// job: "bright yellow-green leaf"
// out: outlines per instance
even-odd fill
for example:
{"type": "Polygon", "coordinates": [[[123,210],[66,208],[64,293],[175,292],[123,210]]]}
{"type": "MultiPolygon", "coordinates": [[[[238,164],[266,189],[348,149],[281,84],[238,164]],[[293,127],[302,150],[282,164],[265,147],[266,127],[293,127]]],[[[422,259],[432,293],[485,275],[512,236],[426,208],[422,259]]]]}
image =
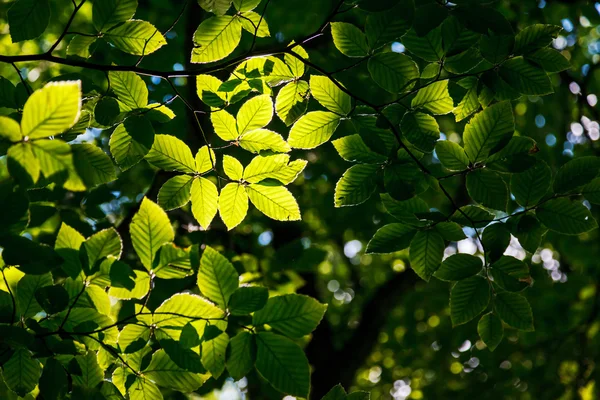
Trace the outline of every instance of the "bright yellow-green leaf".
{"type": "Polygon", "coordinates": [[[153,25],[147,21],[137,20],[130,20],[113,28],[105,33],[104,37],[117,48],[127,53],[140,56],[151,54],[166,44],[166,40],[160,31],[153,25]]]}
{"type": "Polygon", "coordinates": [[[290,156],[283,154],[263,156],[255,156],[244,170],[243,179],[248,182],[253,183],[258,183],[263,180],[268,178],[275,179],[286,185],[294,181],[297,177],[304,169],[307,163],[307,160],[297,160],[289,162],[290,156]]]}
{"type": "Polygon", "coordinates": [[[189,372],[185,369],[178,366],[168,355],[164,349],[160,349],[153,354],[149,365],[143,372],[144,375],[160,386],[165,387],[184,392],[192,392],[198,389],[205,382],[201,374],[189,372]]]}
{"type": "MultiPolygon", "coordinates": [[[[286,53],[284,56],[284,60],[287,65],[292,73],[297,79],[303,76],[305,71],[305,63],[293,55],[286,53]]],[[[305,60],[309,59],[308,53],[306,51],[302,46],[296,45],[290,50],[292,51],[305,60]]],[[[292,42],[290,45],[294,43],[292,42]]]]}
{"type": "Polygon", "coordinates": [[[228,99],[228,92],[223,92],[218,90],[223,82],[219,79],[211,75],[205,75],[203,74],[196,77],[196,86],[197,94],[201,101],[212,107],[219,107],[224,105],[228,99]]]}
{"type": "Polygon", "coordinates": [[[178,175],[169,179],[161,188],[158,194],[158,204],[167,211],[181,207],[188,203],[190,199],[193,177],[188,175],[178,175]]]}
{"type": "Polygon", "coordinates": [[[205,178],[199,177],[194,180],[191,189],[191,199],[192,205],[191,209],[193,214],[196,219],[204,229],[207,229],[217,212],[218,204],[218,191],[214,183],[205,178]]]}
{"type": "Polygon", "coordinates": [[[204,251],[200,263],[200,267],[198,273],[197,283],[202,293],[208,298],[218,304],[221,308],[225,309],[233,292],[238,288],[239,284],[238,274],[235,268],[227,258],[209,246],[207,246],[204,251]]]}
{"type": "Polygon", "coordinates": [[[384,89],[392,93],[399,93],[413,86],[414,82],[419,78],[419,69],[416,63],[407,55],[391,52],[379,53],[369,59],[368,64],[368,69],[371,76],[376,83],[384,89]]]}
{"type": "Polygon", "coordinates": [[[253,316],[252,324],[256,326],[267,324],[278,331],[289,337],[299,338],[309,334],[316,328],[323,317],[327,308],[327,304],[322,304],[313,298],[308,296],[296,294],[287,294],[280,296],[276,296],[269,298],[264,308],[255,312],[253,316]]]}
{"type": "Polygon", "coordinates": [[[48,137],[62,133],[73,126],[79,118],[81,106],[81,81],[61,81],[48,83],[41,89],[34,92],[28,99],[23,108],[23,115],[21,121],[21,127],[22,135],[31,139],[48,137]]]}
{"type": "Polygon", "coordinates": [[[332,112],[343,115],[349,114],[352,108],[352,100],[350,96],[339,88],[332,80],[325,76],[312,75],[310,78],[310,90],[312,95],[319,103],[332,112]]]}
{"type": "Polygon", "coordinates": [[[205,20],[200,24],[194,35],[194,40],[195,46],[192,52],[191,63],[207,63],[220,60],[226,57],[233,52],[239,43],[241,36],[242,26],[237,16],[230,16],[226,15],[213,17],[205,20]]]}
{"type": "Polygon", "coordinates": [[[454,109],[453,101],[448,91],[448,80],[443,80],[428,85],[418,91],[417,95],[413,99],[411,105],[414,108],[424,108],[432,113],[437,115],[442,114],[446,114],[450,112],[454,109]]]}
{"type": "Polygon", "coordinates": [[[224,110],[219,110],[210,114],[210,118],[215,132],[219,137],[225,141],[233,141],[237,139],[239,135],[238,135],[235,118],[228,112],[224,110]]]}
{"type": "Polygon", "coordinates": [[[369,49],[364,33],[358,28],[350,23],[340,22],[333,22],[330,24],[334,43],[337,49],[343,54],[349,57],[362,57],[367,56],[369,49]]]}
{"type": "Polygon", "coordinates": [[[258,6],[261,1],[262,0],[233,0],[234,7],[240,12],[249,11],[254,9],[258,6]]]}
{"type": "Polygon", "coordinates": [[[238,181],[242,179],[244,168],[240,162],[234,157],[227,155],[223,155],[223,168],[226,174],[230,179],[238,181]]]}
{"type": "Polygon", "coordinates": [[[292,148],[311,149],[316,147],[324,143],[331,138],[340,121],[340,116],[331,112],[319,111],[314,111],[308,113],[300,118],[293,126],[290,131],[288,142],[292,148]]]}
{"type": "Polygon", "coordinates": [[[155,137],[154,130],[150,122],[144,117],[130,117],[117,127],[112,134],[109,142],[110,150],[117,164],[122,170],[126,170],[141,161],[150,150],[154,142],[155,137]]]}
{"type": "Polygon", "coordinates": [[[292,221],[301,219],[300,211],[296,200],[286,187],[282,186],[273,186],[261,184],[250,184],[246,189],[251,202],[257,209],[267,216],[273,219],[283,221],[292,221]]]}
{"type": "Polygon", "coordinates": [[[73,169],[73,160],[70,146],[66,143],[60,140],[55,140],[44,139],[31,142],[32,147],[35,155],[40,163],[41,171],[47,178],[58,172],[73,169]]]}
{"type": "Polygon", "coordinates": [[[218,207],[219,209],[219,215],[229,230],[231,230],[242,222],[246,215],[248,210],[248,195],[244,186],[237,183],[229,183],[221,190],[218,207]]]}
{"type": "Polygon", "coordinates": [[[191,173],[195,172],[196,167],[194,158],[188,146],[181,140],[171,135],[159,135],[155,136],[154,142],[149,152],[145,157],[147,161],[161,169],[169,171],[177,171],[187,173],[191,173]]]}
{"type": "Polygon", "coordinates": [[[148,90],[142,78],[133,72],[119,71],[110,71],[108,74],[111,88],[114,92],[121,103],[125,105],[130,109],[144,108],[148,102],[148,90]]]}
{"type": "Polygon", "coordinates": [[[231,6],[231,0],[198,0],[199,5],[206,11],[213,13],[220,16],[224,15],[229,9],[231,6]]]}
{"type": "Polygon", "coordinates": [[[280,90],[276,98],[275,108],[278,116],[287,126],[292,124],[306,111],[308,100],[309,85],[306,81],[300,80],[288,83],[280,90]]]}
{"type": "Polygon", "coordinates": [[[472,162],[479,161],[486,159],[490,153],[495,153],[507,145],[513,135],[514,129],[514,120],[512,106],[509,101],[499,103],[495,104],[476,114],[465,127],[463,138],[465,152],[472,162]]]}
{"type": "Polygon", "coordinates": [[[260,95],[251,99],[244,103],[238,112],[236,121],[237,125],[237,130],[240,135],[255,129],[263,128],[265,126],[271,121],[273,114],[273,103],[270,95],[260,95]]]}
{"type": "Polygon", "coordinates": [[[269,37],[270,33],[268,25],[266,20],[259,14],[253,11],[246,12],[242,12],[240,17],[240,21],[243,29],[258,37],[269,37]]]}
{"type": "Polygon", "coordinates": [[[226,350],[229,343],[229,337],[226,333],[222,333],[209,341],[204,341],[202,344],[202,363],[215,379],[219,378],[225,369],[226,350]]]}
{"type": "Polygon", "coordinates": [[[10,147],[7,153],[7,159],[8,169],[12,177],[16,179],[27,186],[34,184],[38,181],[40,174],[40,162],[33,153],[33,149],[30,143],[22,142],[24,143],[17,143],[10,147]]]}
{"type": "Polygon", "coordinates": [[[144,297],[148,292],[150,288],[150,277],[148,273],[143,271],[137,270],[132,270],[132,278],[134,282],[134,286],[131,288],[123,288],[114,286],[110,288],[108,294],[112,297],[123,300],[136,299],[140,299],[144,297]]]}
{"type": "Polygon", "coordinates": [[[92,15],[92,19],[94,26],[98,32],[103,32],[103,30],[108,29],[120,23],[128,20],[133,17],[137,8],[137,0],[104,0],[102,1],[95,1],[93,4],[92,15]]]}
{"type": "Polygon", "coordinates": [[[196,166],[196,172],[202,174],[211,170],[216,163],[216,156],[213,150],[208,148],[208,146],[202,146],[198,151],[195,158],[196,166]]]}
{"type": "Polygon", "coordinates": [[[291,148],[288,143],[284,140],[282,136],[275,132],[265,129],[255,129],[257,130],[250,131],[242,135],[239,140],[240,146],[246,150],[254,153],[258,153],[264,150],[270,150],[274,152],[289,152],[291,148]]]}
{"type": "Polygon", "coordinates": [[[139,210],[133,218],[130,227],[132,244],[142,263],[147,270],[152,270],[157,250],[165,243],[173,241],[174,237],[174,232],[168,217],[164,210],[159,206],[147,198],[144,198],[139,210]]]}
{"type": "Polygon", "coordinates": [[[21,132],[21,128],[18,122],[10,118],[4,116],[0,116],[0,139],[7,140],[13,142],[17,142],[22,139],[21,132]]]}

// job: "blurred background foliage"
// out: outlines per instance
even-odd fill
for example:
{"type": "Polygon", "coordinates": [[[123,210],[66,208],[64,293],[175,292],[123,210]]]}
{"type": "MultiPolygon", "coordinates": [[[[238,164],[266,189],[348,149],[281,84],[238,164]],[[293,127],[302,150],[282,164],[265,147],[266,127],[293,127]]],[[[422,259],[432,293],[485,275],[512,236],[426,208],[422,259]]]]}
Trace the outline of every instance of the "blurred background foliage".
{"type": "MultiPolygon", "coordinates": [[[[428,285],[404,267],[408,250],[387,256],[364,255],[366,244],[376,230],[390,220],[375,197],[358,207],[333,209],[334,185],[350,164],[339,158],[331,143],[297,155],[310,161],[304,173],[290,188],[302,209],[303,219],[298,222],[273,222],[255,210],[230,234],[219,220],[207,231],[201,231],[187,208],[168,212],[177,229],[178,245],[208,244],[226,252],[249,282],[258,271],[266,275],[273,291],[307,293],[330,305],[326,317],[306,349],[313,371],[313,393],[322,394],[339,381],[350,389],[372,390],[372,399],[470,398],[491,399],[596,399],[600,394],[600,241],[598,230],[572,238],[549,233],[537,253],[527,254],[513,238],[510,255],[531,260],[534,284],[527,294],[534,311],[536,332],[510,332],[493,354],[478,341],[475,322],[452,329],[448,303],[449,283],[432,280],[428,285]]],[[[508,19],[516,30],[534,23],[557,24],[564,28],[552,45],[572,61],[572,69],[552,76],[555,94],[544,97],[524,97],[514,104],[517,132],[537,141],[542,158],[554,169],[576,156],[600,155],[598,95],[600,91],[600,2],[569,0],[491,1],[508,19]]],[[[84,193],[71,193],[58,188],[32,191],[32,222],[27,233],[40,242],[52,243],[62,220],[86,235],[129,218],[145,192],[152,200],[169,174],[157,172],[144,161],[119,176],[118,180],[84,193]]],[[[160,31],[166,31],[186,6],[182,18],[166,36],[169,44],[143,60],[140,67],[169,71],[188,68],[194,30],[207,15],[194,1],[140,0],[136,17],[152,22],[160,31]]],[[[333,1],[271,0],[265,12],[272,37],[257,39],[257,49],[272,49],[315,31],[334,6],[333,1]]],[[[12,2],[0,1],[0,54],[7,55],[42,53],[59,37],[73,7],[70,0],[51,0],[51,23],[41,39],[11,44],[5,15],[12,2]]],[[[56,77],[82,76],[84,84],[99,91],[107,88],[106,76],[100,72],[42,62],[19,63],[18,70],[34,90],[56,77]]],[[[268,388],[247,386],[255,379],[235,383],[225,377],[201,387],[208,399],[277,398],[268,388]]],[[[168,133],[184,139],[194,151],[204,143],[183,103],[177,100],[170,105],[178,117],[166,124],[157,125],[157,133],[168,133]]],[[[372,84],[365,63],[336,75],[352,91],[365,99],[393,100],[392,95],[372,84]]],[[[312,61],[329,71],[341,70],[353,62],[336,51],[330,37],[315,39],[305,46],[312,61]]],[[[94,47],[90,61],[132,66],[138,60],[102,42],[94,47]]],[[[149,308],[155,308],[163,299],[191,285],[185,280],[158,282],[149,308]]],[[[161,102],[175,95],[166,81],[145,77],[152,102],[161,102]]],[[[194,79],[177,78],[175,82],[184,97],[197,109],[205,107],[197,98],[194,79]]],[[[70,30],[90,34],[92,3],[84,4],[70,30]]],[[[464,125],[447,116],[439,120],[443,135],[457,142],[464,125]]],[[[0,63],[0,75],[15,84],[24,99],[26,91],[13,65],[0,63]]],[[[336,18],[362,27],[367,13],[356,7],[336,18]]],[[[77,139],[108,147],[109,133],[91,130],[77,139]]],[[[445,253],[481,251],[470,237],[447,248],[445,253]]],[[[463,177],[448,182],[452,194],[459,197],[464,187],[463,177]]],[[[222,145],[206,119],[201,120],[214,147],[222,145]]],[[[253,39],[246,34],[233,57],[247,51],[253,39]]],[[[250,153],[228,149],[228,153],[247,163],[250,153]]],[[[444,209],[444,200],[429,196],[428,202],[444,209]]],[[[333,137],[344,136],[351,127],[342,125],[333,137]]],[[[590,208],[596,218],[600,217],[599,206],[590,208]]],[[[0,167],[0,174],[6,176],[6,166],[0,167]]],[[[11,110],[0,108],[0,115],[11,110]]],[[[279,133],[287,131],[281,123],[279,133]]]]}

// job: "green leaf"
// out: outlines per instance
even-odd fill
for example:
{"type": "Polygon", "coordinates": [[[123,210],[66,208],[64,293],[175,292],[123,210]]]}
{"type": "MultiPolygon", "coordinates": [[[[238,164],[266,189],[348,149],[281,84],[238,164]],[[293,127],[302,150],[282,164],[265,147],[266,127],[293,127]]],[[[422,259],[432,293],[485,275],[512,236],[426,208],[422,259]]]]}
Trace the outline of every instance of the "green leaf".
{"type": "Polygon", "coordinates": [[[533,24],[525,28],[518,33],[515,39],[515,44],[514,53],[519,54],[527,54],[537,49],[548,46],[554,38],[556,38],[562,29],[561,27],[555,25],[533,24]]]}
{"type": "Polygon", "coordinates": [[[470,163],[464,149],[458,144],[448,140],[441,140],[435,143],[435,151],[438,158],[444,167],[453,171],[462,171],[467,169],[470,163]]]}
{"type": "Polygon", "coordinates": [[[108,41],[120,50],[129,54],[141,56],[150,54],[156,51],[167,43],[165,38],[157,28],[149,22],[140,20],[129,20],[115,27],[106,32],[104,36],[108,41]]]}
{"type": "Polygon", "coordinates": [[[15,43],[26,40],[34,39],[43,34],[48,25],[50,16],[50,8],[48,0],[21,0],[13,3],[7,13],[8,21],[10,28],[10,34],[12,42],[15,43]]]}
{"type": "Polygon", "coordinates": [[[236,121],[237,125],[237,130],[240,135],[242,135],[247,132],[264,127],[271,121],[273,114],[273,103],[270,95],[260,95],[253,98],[244,103],[238,112],[236,121]]]}
{"type": "Polygon", "coordinates": [[[42,287],[49,286],[53,283],[50,274],[47,273],[42,275],[26,275],[17,283],[16,303],[18,316],[23,319],[32,317],[43,310],[35,297],[35,293],[42,287]]]}
{"type": "Polygon", "coordinates": [[[282,136],[275,132],[265,129],[256,129],[243,134],[239,139],[239,146],[253,153],[259,153],[265,150],[270,150],[274,152],[279,152],[283,153],[291,151],[290,145],[284,140],[282,136]]]}
{"type": "Polygon", "coordinates": [[[33,151],[33,147],[30,143],[22,142],[14,145],[9,148],[7,154],[7,163],[9,174],[20,183],[26,187],[33,185],[38,181],[40,174],[40,163],[33,151]]]}
{"type": "Polygon", "coordinates": [[[529,268],[526,263],[516,258],[508,256],[502,256],[490,266],[490,271],[496,285],[497,285],[503,289],[512,292],[518,292],[523,290],[529,286],[531,282],[529,268]]]}
{"type": "Polygon", "coordinates": [[[137,8],[137,0],[107,0],[103,1],[96,1],[93,3],[92,16],[92,21],[97,31],[101,32],[127,20],[131,19],[135,13],[137,8]]]}
{"type": "Polygon", "coordinates": [[[147,343],[150,339],[151,333],[150,327],[138,321],[136,324],[128,324],[119,332],[118,343],[121,352],[126,354],[138,351],[147,345],[147,343]]]}
{"type": "Polygon", "coordinates": [[[542,67],[543,71],[554,73],[563,71],[572,68],[570,63],[561,52],[550,48],[543,48],[529,54],[525,54],[525,59],[532,61],[542,67]]]}
{"type": "Polygon", "coordinates": [[[237,140],[238,136],[235,118],[231,114],[224,110],[213,112],[209,115],[216,134],[224,141],[232,141],[237,140]]]}
{"type": "Polygon", "coordinates": [[[550,200],[539,206],[536,210],[536,216],[543,224],[551,230],[568,235],[576,235],[593,230],[598,227],[597,223],[588,209],[580,202],[572,201],[566,198],[559,198],[550,200]]]}
{"type": "Polygon", "coordinates": [[[158,134],[160,135],[155,135],[154,142],[151,149],[145,157],[148,162],[161,169],[168,171],[177,171],[187,173],[194,173],[196,168],[195,161],[189,148],[183,141],[174,136],[158,134]]]}
{"type": "Polygon", "coordinates": [[[58,232],[54,248],[56,252],[64,261],[62,268],[70,277],[74,278],[80,273],[82,268],[79,256],[79,250],[81,246],[85,241],[85,238],[77,231],[63,222],[58,232]]]}
{"type": "Polygon", "coordinates": [[[223,82],[219,79],[211,75],[207,75],[201,74],[196,77],[196,88],[199,99],[211,107],[220,107],[226,104],[228,100],[228,93],[219,91],[219,89],[223,82]]]}
{"type": "Polygon", "coordinates": [[[563,165],[558,171],[554,179],[553,188],[554,192],[559,194],[568,193],[577,189],[592,181],[600,173],[600,157],[590,156],[585,157],[580,157],[572,160],[563,165]]]}
{"type": "Polygon", "coordinates": [[[194,177],[187,175],[178,175],[172,178],[171,178],[164,183],[158,194],[158,202],[159,206],[167,211],[182,207],[188,203],[191,197],[191,189],[194,177]]]}
{"type": "Polygon", "coordinates": [[[514,129],[514,118],[511,103],[506,101],[491,106],[476,114],[469,122],[465,128],[463,136],[465,152],[472,162],[484,160],[491,154],[497,152],[507,145],[513,135],[514,129]]]}
{"type": "Polygon", "coordinates": [[[466,94],[463,97],[457,106],[453,111],[456,117],[456,121],[458,122],[468,117],[475,112],[480,108],[480,103],[478,98],[478,94],[479,80],[474,77],[468,77],[457,82],[459,86],[467,90],[466,94]]]}
{"type": "Polygon", "coordinates": [[[197,282],[199,287],[203,294],[223,308],[226,308],[230,298],[233,293],[238,287],[238,273],[230,262],[222,255],[208,245],[205,249],[201,259],[197,282]]]}
{"type": "Polygon", "coordinates": [[[21,128],[22,136],[32,139],[43,138],[59,134],[70,128],[76,123],[79,118],[81,106],[81,81],[62,81],[58,82],[51,82],[47,84],[41,89],[34,92],[28,99],[24,106],[21,122],[21,128]]]}
{"type": "Polygon", "coordinates": [[[433,275],[437,278],[444,281],[461,281],[472,276],[477,274],[482,270],[483,264],[480,258],[469,254],[454,254],[444,260],[438,270],[433,275]]]}
{"type": "Polygon", "coordinates": [[[445,53],[442,44],[442,38],[441,27],[437,27],[424,36],[420,36],[412,29],[402,37],[401,41],[408,51],[425,61],[434,62],[441,60],[445,53]]]}
{"type": "Polygon", "coordinates": [[[110,255],[118,258],[120,257],[122,250],[122,243],[120,235],[115,229],[111,227],[97,232],[91,236],[83,243],[83,247],[85,248],[90,268],[94,267],[95,263],[110,255]]]}
{"type": "Polygon", "coordinates": [[[532,214],[526,214],[516,218],[513,217],[508,220],[508,223],[514,223],[511,232],[519,241],[522,247],[533,254],[539,248],[543,235],[548,231],[532,214]]]}
{"type": "Polygon", "coordinates": [[[245,375],[249,373],[254,366],[256,355],[256,344],[253,335],[243,330],[230,340],[227,352],[227,358],[226,365],[230,376],[237,380],[242,379],[245,375]]]}
{"type": "Polygon", "coordinates": [[[261,0],[233,0],[234,7],[240,12],[249,11],[254,9],[260,4],[261,0]]]}
{"type": "Polygon", "coordinates": [[[338,22],[333,22],[330,24],[334,43],[337,49],[343,54],[349,57],[362,57],[367,56],[369,49],[364,33],[358,28],[350,23],[338,22]]]}
{"type": "Polygon", "coordinates": [[[216,164],[216,157],[214,151],[205,145],[200,148],[197,153],[195,157],[196,167],[196,173],[202,174],[207,172],[213,169],[216,164]]]}
{"type": "Polygon", "coordinates": [[[247,315],[264,307],[267,302],[269,296],[267,288],[256,286],[249,286],[245,285],[238,288],[231,296],[229,304],[229,308],[232,315],[247,315]]]}
{"type": "Polygon", "coordinates": [[[403,201],[411,198],[418,194],[422,193],[428,189],[428,184],[422,171],[411,159],[406,159],[402,161],[386,165],[384,171],[384,186],[389,195],[395,199],[403,201]]]}
{"type": "Polygon", "coordinates": [[[335,189],[335,207],[340,207],[356,205],[360,204],[368,200],[376,188],[376,184],[375,177],[376,173],[381,167],[377,165],[365,164],[360,164],[351,167],[345,172],[337,183],[335,189]]]}
{"type": "MultiPolygon", "coordinates": [[[[306,68],[303,60],[308,60],[309,56],[305,49],[299,45],[295,45],[292,50],[296,54],[302,58],[302,60],[291,54],[287,53],[284,56],[285,63],[289,68],[294,77],[299,78],[303,76],[306,68]]],[[[290,45],[294,44],[292,42],[290,45]]]]}
{"type": "Polygon", "coordinates": [[[143,159],[146,154],[148,154],[154,142],[155,138],[154,130],[147,118],[141,117],[131,117],[126,120],[115,129],[112,134],[109,142],[110,150],[119,168],[124,171],[130,168],[143,159]]]}
{"type": "Polygon", "coordinates": [[[108,293],[112,297],[123,300],[140,299],[146,296],[150,288],[150,277],[148,273],[140,270],[133,270],[126,264],[116,261],[115,263],[120,270],[120,273],[132,279],[134,283],[132,287],[127,284],[128,287],[118,287],[114,285],[110,288],[108,293]]]}
{"type": "Polygon", "coordinates": [[[529,207],[534,205],[543,198],[548,191],[551,181],[551,171],[547,164],[542,160],[537,160],[534,166],[521,173],[513,174],[510,181],[511,187],[511,191],[514,196],[517,203],[524,207],[529,207]]]}
{"type": "Polygon", "coordinates": [[[490,34],[488,35],[483,35],[479,43],[479,47],[481,52],[481,56],[492,64],[496,64],[501,62],[507,58],[512,52],[514,45],[515,39],[513,35],[500,35],[490,34]]]}
{"type": "Polygon", "coordinates": [[[244,168],[240,162],[234,157],[227,155],[223,155],[223,168],[225,173],[230,179],[238,181],[242,179],[244,168]]]}
{"type": "Polygon", "coordinates": [[[197,390],[204,382],[203,377],[199,374],[189,372],[175,364],[164,350],[160,349],[153,354],[149,365],[143,372],[144,376],[154,381],[157,385],[185,392],[191,392],[197,390]]]}
{"type": "Polygon", "coordinates": [[[429,84],[418,91],[417,95],[413,99],[411,103],[411,108],[423,108],[435,115],[447,114],[454,109],[454,103],[448,91],[448,80],[443,80],[429,84]]]}
{"type": "Polygon", "coordinates": [[[474,276],[458,282],[452,287],[450,297],[450,305],[452,324],[454,326],[460,325],[468,322],[477,317],[480,313],[486,309],[490,300],[490,288],[487,280],[479,276],[474,276]]]}
{"type": "Polygon", "coordinates": [[[288,83],[280,90],[276,98],[275,107],[276,112],[280,119],[288,126],[292,125],[306,110],[308,102],[309,85],[306,81],[301,80],[288,83]]]}
{"type": "Polygon", "coordinates": [[[120,102],[126,106],[131,110],[146,107],[148,103],[148,90],[142,78],[133,72],[115,71],[110,71],[108,74],[111,88],[120,102]]]}
{"type": "Polygon", "coordinates": [[[509,245],[511,240],[511,235],[506,224],[500,223],[496,223],[486,227],[482,236],[482,244],[485,249],[487,259],[494,261],[498,259],[502,256],[509,245]]]}
{"type": "Polygon", "coordinates": [[[78,386],[88,390],[95,388],[103,379],[103,372],[98,363],[96,351],[89,351],[84,355],[75,356],[74,360],[79,367],[80,374],[71,374],[74,386],[78,386]]]}
{"type": "Polygon", "coordinates": [[[21,141],[22,137],[21,132],[21,128],[18,122],[10,118],[4,116],[0,116],[0,139],[7,140],[11,142],[16,142],[21,141]]]}
{"type": "Polygon", "coordinates": [[[194,179],[191,188],[191,199],[192,205],[191,209],[193,214],[196,219],[204,229],[207,229],[217,213],[218,205],[218,190],[214,183],[205,178],[199,177],[194,179]]]}
{"type": "Polygon", "coordinates": [[[529,95],[543,95],[550,94],[554,92],[551,82],[546,72],[526,60],[522,57],[516,57],[508,60],[501,65],[499,71],[499,75],[513,88],[522,94],[529,95]]]}
{"type": "Polygon", "coordinates": [[[35,155],[39,161],[41,170],[47,178],[59,172],[73,169],[73,163],[71,149],[69,145],[59,140],[53,140],[43,139],[31,142],[32,147],[35,155]]]}
{"type": "Polygon", "coordinates": [[[67,374],[60,362],[53,358],[48,358],[45,363],[39,383],[40,392],[44,397],[44,399],[53,400],[58,400],[64,398],[68,389],[68,381],[67,374]]]}
{"type": "Polygon", "coordinates": [[[380,228],[369,242],[366,249],[366,253],[390,253],[402,250],[409,246],[416,232],[413,227],[400,223],[391,223],[380,228]]]}
{"type": "Polygon", "coordinates": [[[583,187],[582,192],[583,196],[592,204],[600,204],[600,178],[596,178],[588,184],[583,187]]]}
{"type": "Polygon", "coordinates": [[[487,225],[494,219],[494,215],[482,208],[477,206],[472,205],[468,205],[462,207],[458,210],[452,215],[451,220],[465,226],[475,227],[479,228],[483,227],[487,225]]]}
{"type": "Polygon", "coordinates": [[[279,335],[268,332],[259,332],[256,336],[257,344],[256,369],[274,388],[289,395],[307,398],[310,390],[310,371],[308,361],[301,348],[291,340],[279,335]]]}
{"type": "Polygon", "coordinates": [[[313,97],[323,106],[334,113],[342,115],[348,115],[352,109],[352,100],[350,96],[339,88],[332,80],[325,76],[312,75],[310,78],[310,90],[313,97]]]}
{"type": "Polygon", "coordinates": [[[141,376],[136,376],[133,381],[128,391],[130,400],[162,400],[163,398],[162,394],[159,388],[151,381],[141,376]]]}
{"type": "Polygon", "coordinates": [[[262,184],[252,184],[246,187],[246,189],[249,198],[252,203],[257,209],[270,218],[281,221],[293,221],[301,219],[300,211],[296,200],[286,187],[282,186],[273,186],[262,184]]]}
{"type": "Polygon", "coordinates": [[[435,118],[427,114],[416,112],[418,113],[408,113],[403,116],[401,123],[401,130],[406,139],[418,149],[425,152],[432,152],[436,144],[440,137],[440,128],[435,118]]]}
{"type": "Polygon", "coordinates": [[[96,145],[87,143],[89,144],[73,144],[71,147],[73,154],[73,162],[78,175],[87,187],[92,187],[113,181],[117,179],[114,166],[108,155],[96,145]]]}
{"type": "Polygon", "coordinates": [[[155,275],[160,278],[167,279],[179,279],[194,273],[191,263],[191,258],[192,248],[190,247],[184,249],[176,247],[174,244],[169,243],[161,246],[160,253],[159,264],[154,270],[155,275]]]}
{"type": "Polygon", "coordinates": [[[237,183],[228,183],[221,191],[218,203],[219,215],[228,229],[231,230],[242,222],[248,211],[248,195],[244,186],[237,183]]]}
{"type": "Polygon", "coordinates": [[[340,122],[340,116],[330,112],[318,111],[314,111],[308,113],[300,118],[292,127],[289,134],[288,141],[289,145],[293,148],[308,149],[312,149],[324,143],[330,139],[340,122]]]}
{"type": "Polygon", "coordinates": [[[210,18],[203,21],[199,26],[194,35],[194,40],[195,46],[192,52],[191,63],[207,63],[220,60],[226,57],[233,52],[239,43],[241,36],[242,26],[238,17],[225,15],[210,18]]]}
{"type": "Polygon", "coordinates": [[[440,222],[435,225],[435,229],[440,233],[445,240],[452,241],[459,241],[467,238],[462,229],[461,226],[454,222],[440,222]]]}
{"type": "Polygon", "coordinates": [[[250,183],[258,183],[266,179],[275,179],[286,185],[294,181],[303,170],[307,164],[307,160],[299,160],[289,161],[290,156],[285,154],[275,154],[277,155],[259,156],[254,157],[245,169],[243,173],[243,179],[250,183]]]}
{"type": "Polygon", "coordinates": [[[388,11],[373,13],[368,14],[365,25],[365,31],[370,48],[378,47],[378,45],[386,44],[401,37],[411,27],[414,14],[414,5],[412,0],[402,0],[395,7],[388,11]]]}
{"type": "Polygon", "coordinates": [[[506,210],[509,195],[507,186],[501,176],[495,172],[485,169],[478,169],[467,173],[466,184],[468,192],[472,199],[484,206],[497,210],[504,211],[506,210]]]}
{"type": "Polygon", "coordinates": [[[380,86],[387,91],[393,93],[399,93],[410,88],[419,77],[419,70],[417,65],[411,58],[406,55],[393,52],[379,53],[369,58],[367,66],[372,79],[380,86]]]}
{"type": "Polygon", "coordinates": [[[216,380],[222,374],[225,369],[226,357],[226,353],[229,342],[229,336],[225,333],[221,333],[221,334],[212,339],[202,343],[202,363],[205,367],[213,376],[216,380]]]}
{"type": "Polygon", "coordinates": [[[431,230],[417,232],[410,244],[410,257],[411,267],[423,280],[428,281],[432,275],[439,267],[443,257],[445,245],[442,237],[437,231],[431,230]]]}
{"type": "Polygon", "coordinates": [[[139,211],[134,216],[130,225],[130,229],[132,244],[141,261],[145,268],[149,271],[153,268],[154,261],[158,250],[163,244],[174,240],[174,232],[168,217],[162,208],[147,198],[143,198],[139,211]]]}
{"type": "Polygon", "coordinates": [[[252,11],[242,12],[240,16],[240,21],[243,29],[249,32],[257,37],[269,37],[270,33],[267,22],[261,15],[257,13],[252,11]]]}
{"type": "Polygon", "coordinates": [[[495,312],[501,320],[511,327],[521,330],[528,331],[534,331],[532,310],[527,300],[524,296],[515,293],[507,292],[501,292],[496,294],[494,301],[495,312]]]}
{"type": "Polygon", "coordinates": [[[26,349],[20,348],[15,350],[15,351],[10,358],[3,366],[3,377],[7,387],[20,396],[23,397],[28,393],[34,390],[39,380],[42,369],[39,362],[31,357],[31,353],[26,349]]]}
{"type": "Polygon", "coordinates": [[[93,36],[87,36],[75,35],[71,40],[67,48],[67,56],[71,56],[86,59],[90,58],[93,53],[94,52],[90,52],[90,48],[97,40],[97,38],[93,36]]]}
{"type": "Polygon", "coordinates": [[[494,314],[490,312],[490,313],[483,315],[478,323],[477,330],[479,335],[481,339],[492,352],[495,350],[502,340],[504,335],[504,329],[501,321],[499,317],[494,314]]]}
{"type": "MultiPolygon", "coordinates": [[[[221,16],[225,14],[229,9],[231,5],[231,0],[198,0],[199,5],[207,12],[211,12],[217,15],[221,16]]],[[[242,10],[237,10],[240,11],[242,10]]]]}
{"type": "Polygon", "coordinates": [[[252,322],[254,326],[267,324],[276,330],[289,337],[299,338],[308,334],[316,328],[320,322],[327,308],[327,304],[322,304],[311,297],[295,294],[288,294],[279,296],[271,297],[267,302],[264,308],[255,312],[253,318],[252,322]]]}
{"type": "Polygon", "coordinates": [[[388,158],[371,150],[364,142],[359,134],[353,134],[331,141],[337,151],[343,159],[350,162],[369,163],[384,163],[388,158]]]}

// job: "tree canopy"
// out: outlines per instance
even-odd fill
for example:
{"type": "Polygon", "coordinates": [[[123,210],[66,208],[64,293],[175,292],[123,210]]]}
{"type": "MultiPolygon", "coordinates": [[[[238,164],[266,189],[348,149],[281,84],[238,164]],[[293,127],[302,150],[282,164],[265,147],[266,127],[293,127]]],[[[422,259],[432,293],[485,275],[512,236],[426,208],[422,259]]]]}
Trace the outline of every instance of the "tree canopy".
{"type": "Polygon", "coordinates": [[[600,135],[598,99],[600,75],[600,4],[586,1],[436,0],[17,0],[0,4],[0,393],[2,399],[174,399],[221,398],[399,399],[446,398],[593,399],[599,397],[600,258],[600,135]]]}

